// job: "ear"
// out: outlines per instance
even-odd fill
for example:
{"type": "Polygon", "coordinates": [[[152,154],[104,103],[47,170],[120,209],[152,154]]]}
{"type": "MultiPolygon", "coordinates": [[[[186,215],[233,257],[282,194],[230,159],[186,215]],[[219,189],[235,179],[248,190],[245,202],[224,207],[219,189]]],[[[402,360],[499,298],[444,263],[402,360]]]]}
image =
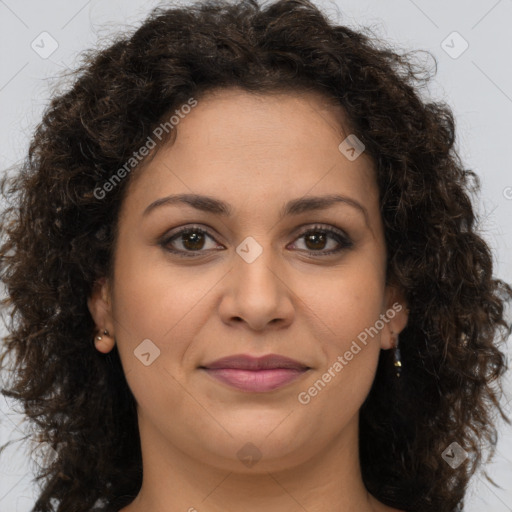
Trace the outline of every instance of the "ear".
{"type": "Polygon", "coordinates": [[[384,322],[384,326],[381,333],[381,348],[386,350],[393,348],[397,345],[400,332],[406,327],[408,321],[409,311],[403,291],[400,287],[389,283],[386,287],[381,318],[384,322]]]}
{"type": "Polygon", "coordinates": [[[115,345],[114,330],[114,325],[111,308],[111,293],[109,281],[105,276],[94,283],[92,292],[87,301],[88,308],[96,325],[95,346],[97,350],[103,353],[107,353],[111,351],[115,345]],[[104,334],[104,330],[108,330],[108,334],[104,334]],[[96,336],[100,336],[102,340],[98,340],[96,336]]]}

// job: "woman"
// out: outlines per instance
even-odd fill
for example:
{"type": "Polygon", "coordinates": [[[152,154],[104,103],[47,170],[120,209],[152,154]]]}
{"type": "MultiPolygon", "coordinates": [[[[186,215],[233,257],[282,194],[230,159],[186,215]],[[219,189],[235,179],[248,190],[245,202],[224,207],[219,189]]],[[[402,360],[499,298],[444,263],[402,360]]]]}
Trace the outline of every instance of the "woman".
{"type": "Polygon", "coordinates": [[[279,1],[264,7],[250,0],[237,3],[210,2],[184,8],[156,9],[133,35],[121,37],[108,48],[89,53],[70,91],[54,98],[35,134],[22,172],[4,190],[12,204],[3,214],[2,276],[12,319],[2,356],[13,355],[15,375],[3,394],[18,399],[55,456],[41,469],[42,491],[34,510],[161,511],[452,511],[461,509],[468,481],[497,434],[492,421],[506,364],[499,343],[511,332],[503,311],[512,294],[511,286],[493,277],[491,250],[477,232],[469,193],[476,175],[464,169],[454,147],[454,121],[449,106],[422,102],[414,85],[423,79],[409,60],[348,27],[334,25],[307,0],[279,1]]]}

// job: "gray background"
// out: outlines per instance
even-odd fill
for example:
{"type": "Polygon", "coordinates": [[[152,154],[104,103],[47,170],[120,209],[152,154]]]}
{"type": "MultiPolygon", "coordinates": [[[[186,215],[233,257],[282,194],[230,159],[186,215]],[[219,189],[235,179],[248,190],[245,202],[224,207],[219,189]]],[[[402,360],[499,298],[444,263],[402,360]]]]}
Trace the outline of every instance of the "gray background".
{"type": "MultiPolygon", "coordinates": [[[[434,53],[439,64],[438,72],[428,90],[430,97],[450,103],[456,117],[458,146],[466,167],[475,170],[482,180],[482,188],[478,206],[483,234],[494,249],[497,276],[512,283],[511,251],[512,247],[512,175],[509,155],[512,111],[511,23],[512,19],[512,0],[433,1],[419,0],[317,0],[317,5],[324,8],[332,18],[352,27],[371,26],[374,32],[404,50],[423,49],[434,53]]],[[[0,169],[6,169],[24,158],[32,132],[51,96],[56,77],[75,67],[80,52],[97,44],[98,40],[125,28],[137,26],[151,8],[164,2],[105,0],[78,1],[0,0],[0,138],[1,144],[0,169]]],[[[467,499],[466,512],[486,511],[499,512],[512,511],[512,428],[502,425],[495,460],[485,468],[502,489],[493,487],[478,474],[474,477],[467,499]]],[[[31,472],[34,464],[21,442],[10,446],[0,458],[0,511],[28,512],[35,501],[36,489],[31,472]]],[[[25,433],[21,416],[14,411],[13,404],[0,395],[0,445],[25,433]]],[[[512,380],[509,373],[506,396],[503,401],[512,413],[512,380]]]]}

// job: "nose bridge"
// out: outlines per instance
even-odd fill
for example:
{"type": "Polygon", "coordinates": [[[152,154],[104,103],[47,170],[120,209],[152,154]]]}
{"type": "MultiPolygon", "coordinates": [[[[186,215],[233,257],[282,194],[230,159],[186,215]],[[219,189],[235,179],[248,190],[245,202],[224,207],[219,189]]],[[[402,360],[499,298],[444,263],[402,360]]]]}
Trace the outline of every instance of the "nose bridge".
{"type": "MultiPolygon", "coordinates": [[[[272,244],[264,241],[259,237],[259,242],[254,236],[247,236],[236,248],[236,252],[238,256],[236,260],[235,269],[237,276],[239,276],[247,286],[256,287],[261,292],[269,293],[272,288],[273,291],[280,286],[273,281],[278,280],[275,269],[272,268],[275,266],[276,259],[272,253],[272,244]]],[[[270,239],[270,233],[267,238],[270,239]]]]}
{"type": "Polygon", "coordinates": [[[236,248],[236,256],[229,286],[231,290],[223,302],[222,313],[227,320],[235,318],[243,320],[253,328],[260,328],[275,320],[290,320],[292,307],[288,293],[279,270],[275,265],[278,260],[272,252],[272,246],[269,235],[259,241],[254,236],[247,236],[236,248]]]}

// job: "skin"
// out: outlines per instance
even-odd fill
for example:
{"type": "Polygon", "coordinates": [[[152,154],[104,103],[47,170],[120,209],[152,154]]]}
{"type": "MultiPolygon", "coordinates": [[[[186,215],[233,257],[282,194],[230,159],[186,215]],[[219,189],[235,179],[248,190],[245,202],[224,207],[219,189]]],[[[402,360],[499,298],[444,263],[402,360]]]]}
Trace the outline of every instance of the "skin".
{"type": "Polygon", "coordinates": [[[117,343],[126,378],[137,404],[143,459],[143,486],[137,498],[121,512],[229,511],[242,510],[250,512],[391,511],[367,492],[362,481],[357,447],[359,410],[373,383],[380,350],[390,349],[407,322],[406,304],[399,289],[385,284],[386,250],[373,162],[364,152],[351,162],[337,147],[351,131],[344,130],[343,111],[316,93],[298,93],[254,95],[237,89],[225,89],[206,95],[178,124],[176,140],[161,148],[147,165],[137,170],[121,208],[113,279],[99,280],[87,304],[99,330],[108,329],[109,335],[96,342],[97,350],[106,354],[117,343]],[[197,367],[222,357],[242,353],[257,356],[272,353],[288,356],[312,368],[298,379],[272,392],[242,392],[216,380],[197,367]],[[299,403],[298,394],[309,389],[348,350],[363,330],[370,327],[397,302],[403,307],[366,344],[307,405],[299,403]],[[223,217],[182,204],[160,206],[144,217],[144,209],[156,199],[179,193],[205,194],[230,203],[233,216],[223,217]],[[350,197],[365,207],[367,215],[345,203],[278,219],[285,202],[305,196],[322,196],[335,193],[350,197]],[[209,232],[201,245],[180,236],[166,246],[184,251],[197,247],[194,257],[180,258],[159,245],[159,240],[179,227],[196,225],[209,232]],[[302,233],[316,224],[338,228],[352,240],[353,246],[323,257],[321,253],[341,247],[330,235],[323,244],[309,242],[302,233]],[[262,247],[261,255],[249,264],[235,250],[248,235],[262,247]],[[161,352],[147,367],[133,353],[144,339],[149,339],[161,352]],[[236,453],[250,441],[262,457],[250,468],[240,460],[236,453]]]}

